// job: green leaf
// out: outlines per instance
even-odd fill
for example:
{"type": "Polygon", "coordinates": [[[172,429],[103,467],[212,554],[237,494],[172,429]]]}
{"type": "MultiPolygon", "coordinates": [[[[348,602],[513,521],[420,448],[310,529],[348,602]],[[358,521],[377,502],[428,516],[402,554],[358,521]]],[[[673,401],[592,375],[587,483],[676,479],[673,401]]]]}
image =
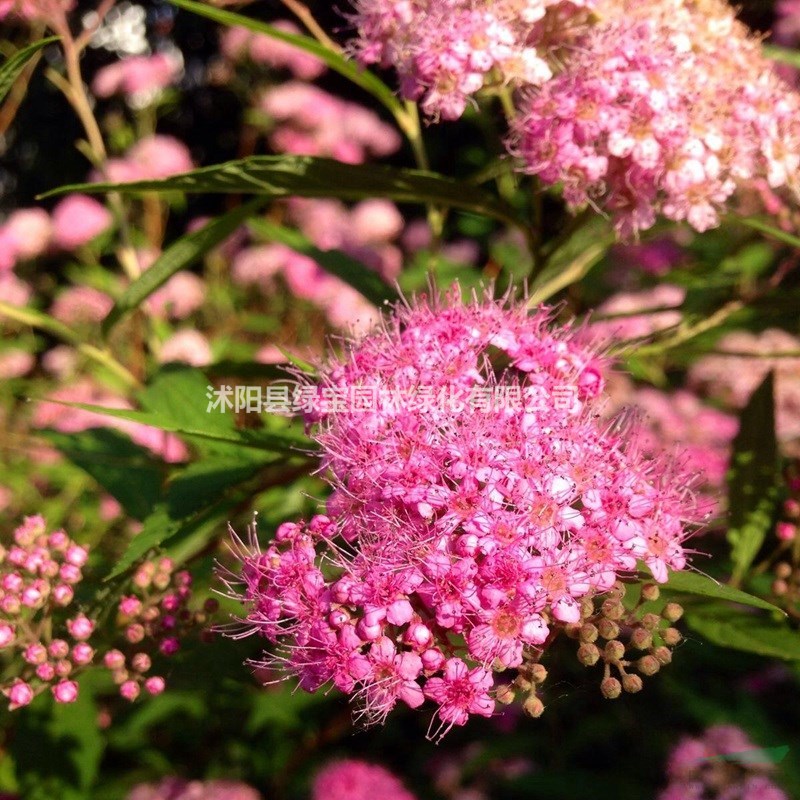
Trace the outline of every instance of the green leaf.
{"type": "Polygon", "coordinates": [[[670,571],[668,582],[662,586],[662,590],[683,593],[718,600],[722,600],[780,613],[784,613],[777,607],[767,601],[725,584],[721,584],[709,577],[697,573],[686,571],[670,571]]]}
{"type": "Polygon", "coordinates": [[[160,496],[164,476],[163,466],[153,458],[147,450],[134,443],[123,433],[106,428],[97,428],[71,434],[66,434],[54,431],[42,431],[41,435],[57,447],[64,456],[86,472],[120,503],[128,515],[138,520],[144,520],[152,511],[160,496]]]}
{"type": "Polygon", "coordinates": [[[379,307],[387,302],[392,302],[398,299],[397,292],[387,285],[375,271],[339,250],[323,250],[315,246],[309,239],[299,232],[263,219],[250,220],[249,226],[255,233],[267,240],[278,242],[314,260],[329,273],[339,278],[362,294],[366,299],[379,307]]]}
{"type": "Polygon", "coordinates": [[[102,330],[105,335],[128,313],[136,308],[171,277],[178,272],[192,265],[225,239],[245,221],[255,213],[265,200],[258,198],[231,211],[211,221],[198,230],[189,233],[175,241],[138,279],[127,288],[103,321],[102,330]]]}
{"type": "Polygon", "coordinates": [[[734,441],[728,484],[728,495],[730,499],[728,540],[731,545],[731,558],[733,562],[733,583],[740,583],[755,559],[772,525],[780,494],[780,462],[775,430],[773,375],[771,371],[752,396],[740,417],[740,429],[734,441]]]}
{"type": "Polygon", "coordinates": [[[170,0],[174,5],[227,26],[240,26],[294,46],[317,57],[329,67],[376,98],[396,117],[401,117],[404,113],[402,106],[390,88],[373,73],[338,53],[326,47],[309,36],[285,32],[261,21],[192,0],[170,0]]]}
{"type": "Polygon", "coordinates": [[[0,103],[2,103],[29,62],[46,46],[59,40],[58,36],[53,36],[36,41],[15,53],[4,61],[0,68],[0,103]]]}
{"type": "Polygon", "coordinates": [[[792,661],[800,660],[800,633],[785,622],[778,622],[770,618],[745,614],[729,609],[715,607],[687,613],[686,622],[693,631],[714,644],[724,647],[757,654],[766,657],[792,661]]]}
{"type": "Polygon", "coordinates": [[[445,206],[491,217],[511,225],[520,225],[512,208],[485,190],[429,171],[395,168],[384,165],[350,165],[331,159],[306,156],[255,156],[211,166],[159,180],[150,180],[127,183],[91,183],[61,187],[46,193],[43,197],[74,192],[96,193],[114,191],[124,193],[165,192],[255,194],[272,199],[294,196],[307,197],[329,197],[353,201],[371,197],[384,197],[400,202],[445,206]]]}
{"type": "Polygon", "coordinates": [[[736,221],[753,229],[763,233],[794,248],[800,248],[800,238],[775,227],[757,218],[748,217],[744,218],[737,218],[736,221]]]}

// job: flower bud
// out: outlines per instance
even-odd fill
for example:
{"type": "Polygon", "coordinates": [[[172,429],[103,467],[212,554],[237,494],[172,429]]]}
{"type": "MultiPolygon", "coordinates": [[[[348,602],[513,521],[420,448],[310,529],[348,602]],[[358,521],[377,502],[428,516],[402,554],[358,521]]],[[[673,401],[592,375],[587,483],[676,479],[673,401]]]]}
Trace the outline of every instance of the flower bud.
{"type": "Polygon", "coordinates": [[[69,653],[69,646],[66,641],[59,639],[54,639],[48,647],[48,652],[51,658],[56,659],[65,659],[69,653]]]}
{"type": "Polygon", "coordinates": [[[788,593],[789,589],[788,583],[784,580],[778,579],[772,582],[771,588],[772,594],[776,597],[784,597],[788,593]]]}
{"type": "Polygon", "coordinates": [[[616,699],[622,694],[622,686],[619,680],[612,677],[608,677],[603,680],[600,687],[602,695],[607,699],[616,699]]]}
{"type": "Polygon", "coordinates": [[[73,619],[67,621],[67,628],[71,636],[78,641],[83,641],[89,638],[93,632],[95,626],[94,622],[89,619],[84,615],[81,614],[73,619]]]}
{"type": "Polygon", "coordinates": [[[136,681],[128,680],[121,684],[119,689],[120,695],[125,699],[132,702],[139,696],[140,692],[139,684],[136,681]]]}
{"type": "Polygon", "coordinates": [[[142,673],[146,672],[151,668],[152,664],[150,656],[147,653],[141,652],[134,655],[131,660],[131,665],[134,670],[142,673]]]}
{"type": "Polygon", "coordinates": [[[650,583],[642,585],[641,594],[642,601],[649,602],[658,600],[660,595],[660,589],[656,584],[650,583]]]}
{"type": "Polygon", "coordinates": [[[171,656],[178,652],[180,648],[180,644],[178,639],[174,637],[167,637],[159,644],[159,651],[166,656],[171,656]]]}
{"type": "Polygon", "coordinates": [[[47,662],[37,666],[35,672],[38,678],[45,682],[51,682],[55,676],[55,668],[51,662],[47,662]]]}
{"type": "Polygon", "coordinates": [[[436,672],[442,667],[445,661],[445,658],[441,651],[436,648],[430,648],[422,653],[420,657],[426,672],[436,672]]]}
{"type": "Polygon", "coordinates": [[[56,604],[61,607],[65,607],[69,605],[74,598],[74,591],[71,586],[64,584],[59,584],[54,587],[52,594],[53,599],[56,604]]]}
{"type": "Polygon", "coordinates": [[[599,620],[597,628],[600,636],[604,639],[609,640],[616,639],[620,633],[620,629],[617,623],[605,618],[599,620]]]}
{"type": "Polygon", "coordinates": [[[13,626],[3,623],[5,624],[0,624],[0,648],[6,648],[14,642],[16,634],[13,626]]]}
{"type": "Polygon", "coordinates": [[[89,664],[93,660],[94,654],[94,649],[88,644],[84,642],[75,645],[72,650],[72,659],[76,666],[83,666],[89,664]]]}
{"type": "Polygon", "coordinates": [[[622,685],[625,692],[634,693],[641,691],[643,687],[643,681],[638,675],[632,674],[625,674],[622,679],[622,685]]]}
{"type": "Polygon", "coordinates": [[[645,676],[651,676],[657,673],[660,669],[660,664],[657,658],[652,655],[645,655],[636,662],[637,669],[645,676]]]}
{"type": "Polygon", "coordinates": [[[25,682],[21,680],[17,680],[10,688],[4,691],[9,700],[9,709],[12,710],[28,705],[34,698],[34,693],[30,686],[25,682]]]}
{"type": "Polygon", "coordinates": [[[610,620],[617,621],[621,619],[625,613],[625,609],[623,605],[619,600],[613,599],[606,599],[602,605],[602,613],[604,617],[610,620]]]}
{"type": "Polygon", "coordinates": [[[609,662],[615,662],[620,660],[624,657],[625,651],[625,647],[623,643],[617,640],[613,640],[606,643],[603,654],[605,660],[609,662]]]}
{"type": "Polygon", "coordinates": [[[56,662],[54,666],[55,668],[55,674],[59,677],[64,678],[68,676],[72,673],[73,667],[72,663],[68,659],[63,659],[56,662]]]}
{"type": "Polygon", "coordinates": [[[515,701],[516,693],[513,686],[508,684],[500,684],[496,689],[496,700],[503,705],[508,705],[515,701]]]}
{"type": "Polygon", "coordinates": [[[664,608],[662,612],[662,618],[671,623],[674,623],[680,620],[683,615],[683,607],[676,603],[668,603],[664,608]]]}
{"type": "Polygon", "coordinates": [[[78,696],[78,684],[74,681],[62,680],[50,688],[57,703],[72,703],[76,701],[78,696]]]}
{"type": "Polygon", "coordinates": [[[530,676],[534,683],[541,684],[545,682],[548,674],[547,669],[541,663],[536,663],[530,666],[530,676]]]}
{"type": "Polygon", "coordinates": [[[163,678],[158,676],[154,676],[147,679],[144,684],[146,691],[151,695],[155,696],[161,694],[165,689],[165,682],[163,678]]]}
{"type": "Polygon", "coordinates": [[[661,636],[665,644],[670,647],[676,646],[683,638],[679,630],[675,628],[668,628],[661,632],[661,636]]]}
{"type": "Polygon", "coordinates": [[[671,663],[672,659],[672,653],[668,647],[660,646],[653,651],[653,655],[663,667],[671,663]]]}
{"type": "Polygon", "coordinates": [[[32,665],[37,665],[45,663],[47,659],[47,648],[42,644],[37,642],[29,645],[24,649],[23,657],[26,662],[32,665]]]}
{"type": "Polygon", "coordinates": [[[125,633],[125,637],[127,641],[133,644],[137,644],[143,640],[145,636],[145,632],[144,628],[141,624],[135,623],[127,627],[125,633]]]}
{"type": "Polygon", "coordinates": [[[114,649],[105,653],[103,660],[106,667],[111,670],[117,670],[123,668],[125,664],[125,656],[121,651],[114,649]]]}
{"type": "Polygon", "coordinates": [[[579,662],[585,666],[592,666],[596,664],[600,657],[600,652],[597,646],[591,643],[587,643],[582,645],[578,648],[577,655],[579,662]]]}
{"type": "Polygon", "coordinates": [[[652,634],[643,628],[637,627],[632,632],[630,640],[631,645],[637,649],[642,650],[649,649],[652,645],[652,634]]]}
{"type": "Polygon", "coordinates": [[[581,601],[580,605],[581,611],[581,616],[584,620],[594,615],[595,612],[593,599],[589,597],[584,597],[581,601]]]}
{"type": "Polygon", "coordinates": [[[529,716],[533,718],[537,718],[541,716],[545,709],[543,702],[536,695],[532,694],[527,698],[523,704],[523,711],[529,716]]]}
{"type": "Polygon", "coordinates": [[[119,603],[119,613],[126,617],[135,617],[142,611],[142,601],[134,595],[122,597],[119,603]]]}
{"type": "Polygon", "coordinates": [[[791,575],[792,571],[792,567],[789,563],[785,562],[780,562],[775,566],[774,573],[777,578],[784,579],[788,579],[791,575]]]}
{"type": "Polygon", "coordinates": [[[598,628],[594,625],[590,623],[585,623],[580,627],[579,638],[582,643],[592,643],[596,641],[598,637],[598,628]]]}
{"type": "Polygon", "coordinates": [[[661,620],[659,616],[655,614],[651,613],[647,613],[642,617],[641,623],[644,628],[649,631],[654,631],[658,629],[661,620]]]}

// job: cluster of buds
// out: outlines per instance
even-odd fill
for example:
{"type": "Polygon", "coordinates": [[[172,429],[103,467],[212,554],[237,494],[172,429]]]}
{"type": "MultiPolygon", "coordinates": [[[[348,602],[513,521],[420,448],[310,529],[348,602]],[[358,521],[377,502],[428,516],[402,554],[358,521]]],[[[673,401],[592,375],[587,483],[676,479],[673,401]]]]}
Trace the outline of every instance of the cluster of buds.
{"type": "Polygon", "coordinates": [[[47,535],[45,522],[41,516],[30,516],[14,532],[12,545],[7,549],[0,547],[0,650],[21,660],[24,666],[17,677],[1,688],[12,710],[29,704],[35,696],[49,689],[58,703],[74,702],[78,694],[78,685],[71,677],[76,670],[91,663],[95,655],[94,650],[87,641],[94,631],[94,622],[82,614],[69,615],[67,610],[73,603],[75,586],[82,580],[82,569],[88,557],[87,549],[77,544],[61,529],[47,535]]]}
{"type": "Polygon", "coordinates": [[[643,688],[642,676],[647,677],[654,675],[672,661],[672,649],[683,639],[681,634],[673,625],[683,616],[683,608],[676,603],[667,603],[659,614],[651,612],[640,614],[643,604],[658,601],[660,592],[657,585],[650,583],[643,585],[638,603],[631,611],[621,602],[625,594],[625,586],[618,582],[596,610],[593,600],[586,598],[582,604],[582,621],[566,628],[566,634],[579,642],[577,658],[585,666],[590,667],[603,662],[604,673],[600,688],[605,699],[617,699],[623,692],[636,693],[643,688]]]}
{"type": "Polygon", "coordinates": [[[777,523],[775,529],[778,544],[772,568],[773,580],[771,589],[774,600],[791,614],[800,616],[800,537],[798,537],[798,527],[800,523],[800,462],[795,462],[789,468],[785,477],[785,487],[787,496],[783,503],[781,518],[777,523]]]}
{"type": "Polygon", "coordinates": [[[105,642],[123,639],[122,650],[99,641],[98,620],[75,607],[75,587],[84,579],[82,570],[88,558],[88,548],[78,545],[62,530],[47,533],[45,520],[39,515],[26,518],[13,534],[13,544],[6,549],[0,546],[0,650],[14,667],[15,676],[0,687],[12,710],[28,705],[38,695],[49,689],[57,703],[72,703],[78,698],[79,686],[75,679],[83,669],[102,662],[111,671],[123,698],[132,701],[139,696],[143,687],[151,695],[161,694],[165,687],[164,677],[151,674],[153,655],[171,656],[179,650],[181,640],[194,626],[204,624],[208,614],[216,610],[216,601],[208,600],[201,612],[192,612],[188,606],[191,595],[191,576],[185,571],[175,571],[173,562],[166,558],[143,564],[134,575],[131,593],[121,598],[116,623],[105,642]]]}
{"type": "Polygon", "coordinates": [[[123,631],[125,646],[105,652],[103,663],[110,671],[122,697],[130,701],[137,700],[143,689],[150,695],[159,695],[165,690],[165,678],[151,673],[155,651],[166,658],[174,655],[180,650],[180,642],[194,627],[204,624],[208,614],[216,611],[216,600],[207,600],[202,611],[194,612],[189,608],[192,579],[187,571],[175,571],[175,566],[171,559],[165,557],[158,560],[144,563],[135,573],[132,580],[133,592],[122,597],[118,605],[117,624],[123,631]]]}

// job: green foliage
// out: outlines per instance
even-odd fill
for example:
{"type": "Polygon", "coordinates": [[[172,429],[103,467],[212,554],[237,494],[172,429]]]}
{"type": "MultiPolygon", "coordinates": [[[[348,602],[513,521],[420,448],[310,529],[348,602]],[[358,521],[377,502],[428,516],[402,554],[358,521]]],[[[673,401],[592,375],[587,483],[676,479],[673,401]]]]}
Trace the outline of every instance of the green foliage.
{"type": "Polygon", "coordinates": [[[0,105],[4,101],[15,83],[32,59],[36,57],[43,48],[59,40],[59,37],[53,36],[36,41],[18,51],[4,61],[0,67],[0,105]]]}

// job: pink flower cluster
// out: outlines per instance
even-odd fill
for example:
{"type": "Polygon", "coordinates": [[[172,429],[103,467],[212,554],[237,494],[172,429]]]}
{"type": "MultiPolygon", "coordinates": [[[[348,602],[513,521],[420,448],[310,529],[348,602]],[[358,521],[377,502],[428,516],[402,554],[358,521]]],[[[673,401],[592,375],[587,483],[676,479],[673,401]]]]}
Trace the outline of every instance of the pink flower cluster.
{"type": "MultiPolygon", "coordinates": [[[[101,661],[111,672],[123,698],[132,701],[138,697],[143,686],[147,694],[156,695],[164,692],[165,680],[161,676],[149,674],[152,666],[151,650],[156,650],[163,656],[172,656],[180,649],[180,640],[191,627],[206,618],[190,612],[191,579],[187,572],[176,572],[170,559],[145,563],[133,577],[133,592],[120,600],[115,632],[121,630],[128,654],[90,641],[98,638],[97,621],[74,609],[75,588],[83,579],[82,570],[88,558],[88,548],[77,545],[62,529],[47,534],[45,520],[40,516],[30,516],[15,530],[11,547],[0,549],[0,649],[13,657],[18,676],[1,687],[11,710],[27,705],[48,687],[57,702],[68,703],[77,700],[79,687],[74,679],[83,668],[101,661]]],[[[209,601],[203,611],[214,612],[217,602],[209,601]]]]}
{"type": "Polygon", "coordinates": [[[142,180],[156,180],[192,170],[194,166],[189,150],[184,143],[173,137],[161,134],[155,134],[138,140],[127,152],[123,158],[110,159],[106,164],[104,174],[95,173],[92,177],[98,180],[108,179],[113,182],[126,182],[142,180]]]}
{"type": "Polygon", "coordinates": [[[53,247],[63,250],[72,251],[86,244],[110,228],[113,221],[110,212],[94,199],[84,195],[70,195],[57,204],[51,216],[44,209],[38,208],[17,209],[0,226],[0,275],[13,269],[16,263],[37,258],[45,254],[53,247]]]}
{"type": "Polygon", "coordinates": [[[149,105],[158,97],[162,90],[174,83],[179,76],[182,69],[182,60],[179,51],[142,56],[132,56],[113,63],[99,70],[92,81],[92,90],[96,97],[105,98],[118,94],[124,95],[131,106],[139,108],[149,105]]]}
{"type": "Polygon", "coordinates": [[[75,0],[0,0],[0,21],[10,16],[12,18],[16,16],[26,21],[39,21],[47,24],[60,23],[66,19],[66,15],[76,6],[75,0]]]}
{"type": "Polygon", "coordinates": [[[722,337],[716,345],[717,353],[700,358],[689,370],[689,381],[694,388],[736,409],[743,409],[753,392],[770,372],[774,371],[775,381],[776,429],[778,438],[786,452],[792,455],[800,455],[800,338],[780,329],[769,329],[757,334],[746,331],[735,331],[722,337]]]}
{"type": "Polygon", "coordinates": [[[563,72],[528,95],[515,125],[515,147],[529,171],[548,184],[562,183],[565,200],[572,209],[592,203],[611,215],[618,231],[626,237],[653,226],[658,213],[673,221],[686,221],[699,232],[715,226],[737,188],[763,178],[773,188],[788,187],[797,193],[800,161],[800,96],[783,83],[761,52],[760,44],[735,17],[734,9],[722,0],[692,3],[681,0],[607,0],[598,6],[599,23],[589,28],[567,60],[563,72]]]}
{"type": "Polygon", "coordinates": [[[78,684],[70,678],[74,670],[92,663],[95,651],[87,642],[94,630],[94,622],[82,614],[76,614],[62,623],[57,633],[64,633],[60,638],[53,637],[52,620],[56,612],[67,609],[73,604],[76,585],[83,579],[82,569],[88,558],[88,550],[78,545],[61,530],[47,534],[44,520],[39,516],[28,517],[14,532],[13,543],[9,548],[0,550],[0,649],[25,663],[19,676],[2,686],[2,692],[8,699],[11,710],[27,705],[39,694],[49,688],[58,703],[74,702],[78,694],[78,684]]]}
{"type": "Polygon", "coordinates": [[[491,3],[476,4],[470,0],[355,0],[356,12],[352,19],[358,35],[351,47],[361,63],[395,68],[399,74],[401,94],[407,99],[420,100],[423,111],[432,118],[457,119],[462,115],[471,97],[485,86],[541,85],[553,75],[547,56],[551,49],[568,41],[575,22],[571,17],[584,8],[592,9],[594,0],[497,0],[491,3]]]}
{"type": "MultiPolygon", "coordinates": [[[[228,27],[222,33],[220,45],[222,54],[233,62],[248,57],[256,64],[261,64],[277,69],[286,69],[295,77],[302,80],[313,80],[323,74],[327,68],[321,60],[301,49],[263,34],[256,33],[241,27],[228,27]]],[[[288,20],[280,20],[273,23],[273,27],[285,33],[300,34],[298,27],[288,20]]]]}
{"type": "Polygon", "coordinates": [[[400,148],[401,138],[394,128],[383,122],[377,114],[359,104],[344,100],[310,84],[299,81],[289,81],[267,90],[260,101],[260,109],[277,124],[270,136],[271,146],[277,151],[296,155],[329,156],[346,163],[363,163],[370,156],[382,158],[393,154],[400,148]]]}
{"type": "Polygon", "coordinates": [[[699,738],[685,738],[679,742],[670,755],[667,771],[670,782],[659,796],[659,800],[788,800],[787,795],[767,776],[774,768],[766,753],[759,759],[758,749],[742,729],[731,725],[717,725],[709,728],[699,738]]]}
{"type": "Polygon", "coordinates": [[[598,306],[597,313],[600,317],[607,316],[608,319],[593,320],[590,327],[594,333],[608,339],[629,340],[642,339],[679,324],[682,320],[680,308],[684,301],[686,293],[682,287],[666,284],[661,284],[653,288],[637,292],[616,294],[598,306]]]}
{"type": "Polygon", "coordinates": [[[312,791],[312,800],[374,800],[379,797],[383,800],[415,800],[415,796],[408,791],[397,777],[381,766],[354,759],[348,759],[330,763],[318,772],[314,780],[312,791]]]}
{"type": "Polygon", "coordinates": [[[347,407],[313,416],[326,474],[333,487],[326,514],[306,524],[284,523],[265,552],[255,542],[239,543],[246,608],[245,632],[258,632],[279,647],[266,662],[282,662],[310,692],[329,682],[358,700],[368,721],[382,721],[398,701],[417,708],[427,699],[436,703],[440,735],[473,715],[490,716],[495,709],[493,669],[517,668],[539,656],[561,629],[582,619],[581,599],[610,591],[619,575],[635,572],[638,559],[645,562],[659,582],[687,565],[683,544],[695,506],[685,478],[663,460],[647,460],[597,416],[602,402],[605,361],[580,330],[553,327],[553,313],[480,298],[464,305],[457,291],[445,300],[424,298],[396,310],[394,316],[322,369],[319,391],[350,389],[363,393],[380,389],[389,400],[367,411],[347,407]],[[519,389],[526,400],[524,406],[452,404],[465,393],[498,388],[519,389]],[[392,402],[415,392],[418,403],[392,402]]]}
{"type": "Polygon", "coordinates": [[[225,780],[213,780],[207,781],[191,780],[175,777],[167,777],[154,784],[141,784],[135,787],[127,796],[127,800],[260,800],[261,796],[255,789],[243,783],[225,780]]]}

